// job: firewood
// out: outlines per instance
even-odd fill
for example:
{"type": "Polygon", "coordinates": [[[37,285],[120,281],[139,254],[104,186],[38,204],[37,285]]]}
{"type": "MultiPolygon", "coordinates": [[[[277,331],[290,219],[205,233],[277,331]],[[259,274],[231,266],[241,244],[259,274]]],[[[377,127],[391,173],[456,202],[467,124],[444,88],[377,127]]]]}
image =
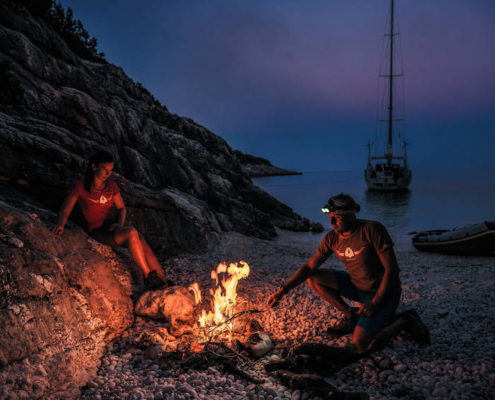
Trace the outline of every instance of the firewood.
{"type": "Polygon", "coordinates": [[[308,393],[312,396],[317,396],[323,399],[332,400],[366,400],[370,398],[366,393],[360,392],[342,392],[333,386],[327,383],[321,376],[313,374],[305,373],[300,374],[285,370],[277,370],[272,374],[293,390],[300,390],[308,393]]]}
{"type": "Polygon", "coordinates": [[[264,380],[255,377],[246,372],[237,366],[232,360],[226,359],[220,358],[222,359],[219,359],[224,366],[225,369],[232,373],[253,383],[258,384],[264,383],[264,380]]]}
{"type": "Polygon", "coordinates": [[[323,376],[330,376],[346,366],[351,364],[364,357],[370,356],[366,353],[357,353],[345,348],[339,348],[317,343],[304,343],[290,349],[286,358],[279,361],[271,362],[264,365],[266,372],[273,372],[282,369],[298,373],[317,373],[323,376]]]}

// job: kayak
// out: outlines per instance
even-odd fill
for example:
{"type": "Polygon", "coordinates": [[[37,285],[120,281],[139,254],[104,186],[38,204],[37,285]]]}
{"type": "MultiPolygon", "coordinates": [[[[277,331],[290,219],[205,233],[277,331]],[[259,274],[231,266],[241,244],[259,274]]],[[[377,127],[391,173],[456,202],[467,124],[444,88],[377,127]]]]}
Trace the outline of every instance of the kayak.
{"type": "Polygon", "coordinates": [[[484,255],[489,255],[495,252],[495,222],[484,221],[483,223],[473,224],[450,230],[436,230],[422,231],[413,236],[412,243],[416,249],[423,251],[437,252],[447,254],[484,255]]]}

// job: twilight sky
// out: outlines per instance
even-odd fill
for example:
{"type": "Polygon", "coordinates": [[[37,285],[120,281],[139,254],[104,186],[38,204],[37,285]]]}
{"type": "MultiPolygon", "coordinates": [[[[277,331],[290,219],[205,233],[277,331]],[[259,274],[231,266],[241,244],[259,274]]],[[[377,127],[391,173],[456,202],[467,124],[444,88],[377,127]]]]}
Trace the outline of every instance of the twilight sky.
{"type": "MultiPolygon", "coordinates": [[[[96,38],[108,61],[121,67],[134,80],[141,83],[172,112],[192,118],[222,137],[235,149],[268,159],[278,166],[301,171],[360,170],[365,168],[367,151],[365,144],[374,138],[378,79],[383,37],[389,5],[389,0],[186,0],[182,1],[152,0],[140,1],[62,0],[63,7],[72,7],[76,18],[81,19],[89,33],[96,38]]],[[[405,79],[406,137],[411,144],[408,156],[412,169],[463,168],[495,168],[495,0],[396,0],[396,13],[400,34],[405,79]]]]}

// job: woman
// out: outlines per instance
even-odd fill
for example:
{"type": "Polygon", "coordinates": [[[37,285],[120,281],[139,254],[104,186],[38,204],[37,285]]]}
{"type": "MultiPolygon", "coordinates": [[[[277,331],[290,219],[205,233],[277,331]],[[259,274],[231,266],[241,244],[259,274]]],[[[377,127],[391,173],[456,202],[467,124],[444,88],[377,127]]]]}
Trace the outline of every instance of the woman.
{"type": "Polygon", "coordinates": [[[112,155],[107,152],[101,151],[90,158],[87,170],[83,180],[77,182],[67,196],[58,214],[58,223],[51,229],[55,234],[61,235],[74,206],[78,201],[87,224],[87,230],[90,236],[102,243],[112,247],[127,246],[133,258],[145,276],[145,285],[151,289],[166,285],[166,277],[157,259],[149,245],[132,226],[125,226],[126,210],[118,185],[110,178],[114,165],[112,155]],[[112,207],[117,209],[117,218],[111,218],[112,207]]]}

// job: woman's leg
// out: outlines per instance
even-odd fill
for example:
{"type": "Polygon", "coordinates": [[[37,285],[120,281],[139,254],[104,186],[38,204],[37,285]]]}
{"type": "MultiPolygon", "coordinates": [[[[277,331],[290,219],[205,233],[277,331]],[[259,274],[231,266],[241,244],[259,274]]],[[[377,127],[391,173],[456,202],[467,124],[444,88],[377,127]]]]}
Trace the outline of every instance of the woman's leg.
{"type": "Polygon", "coordinates": [[[143,248],[146,261],[150,269],[156,272],[159,278],[161,278],[165,283],[167,280],[165,274],[163,270],[154,253],[151,248],[142,236],[140,236],[140,239],[142,247],[143,248]]]}
{"type": "Polygon", "coordinates": [[[131,227],[123,227],[121,228],[117,228],[115,232],[114,238],[117,245],[126,245],[128,248],[134,260],[142,271],[146,278],[150,272],[150,268],[147,262],[144,250],[140,239],[139,234],[135,228],[131,227]]]}

